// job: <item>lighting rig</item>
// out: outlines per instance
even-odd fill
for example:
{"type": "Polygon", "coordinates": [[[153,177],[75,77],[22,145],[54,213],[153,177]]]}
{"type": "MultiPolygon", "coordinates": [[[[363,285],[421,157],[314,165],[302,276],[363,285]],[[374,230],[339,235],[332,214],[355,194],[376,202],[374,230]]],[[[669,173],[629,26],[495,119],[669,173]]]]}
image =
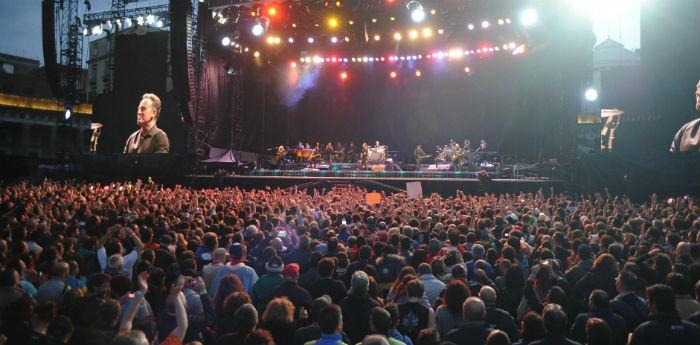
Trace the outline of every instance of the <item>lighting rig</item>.
{"type": "Polygon", "coordinates": [[[529,40],[528,30],[538,25],[538,14],[536,10],[523,5],[523,1],[505,1],[499,6],[488,5],[488,1],[446,0],[303,1],[255,1],[209,0],[208,5],[221,46],[235,54],[240,54],[259,62],[284,61],[293,69],[296,65],[330,63],[342,64],[359,63],[395,63],[403,61],[435,60],[458,61],[468,58],[486,59],[495,54],[519,55],[526,52],[529,40]]]}

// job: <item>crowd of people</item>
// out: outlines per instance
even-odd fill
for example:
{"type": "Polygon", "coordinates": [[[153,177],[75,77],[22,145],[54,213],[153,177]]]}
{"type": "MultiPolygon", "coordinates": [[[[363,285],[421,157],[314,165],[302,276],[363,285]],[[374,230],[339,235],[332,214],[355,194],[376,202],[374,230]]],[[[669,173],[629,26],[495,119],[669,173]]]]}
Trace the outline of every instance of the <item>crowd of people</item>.
{"type": "Polygon", "coordinates": [[[410,200],[405,193],[384,194],[378,203],[368,204],[365,189],[349,186],[326,189],[196,189],[178,186],[170,187],[142,181],[103,184],[86,182],[45,180],[4,185],[0,190],[0,344],[144,345],[148,344],[261,345],[357,345],[585,344],[596,345],[647,344],[697,344],[700,338],[700,212],[692,197],[650,198],[642,203],[609,194],[557,194],[553,190],[530,193],[468,195],[458,191],[452,196],[435,195],[410,200]]]}

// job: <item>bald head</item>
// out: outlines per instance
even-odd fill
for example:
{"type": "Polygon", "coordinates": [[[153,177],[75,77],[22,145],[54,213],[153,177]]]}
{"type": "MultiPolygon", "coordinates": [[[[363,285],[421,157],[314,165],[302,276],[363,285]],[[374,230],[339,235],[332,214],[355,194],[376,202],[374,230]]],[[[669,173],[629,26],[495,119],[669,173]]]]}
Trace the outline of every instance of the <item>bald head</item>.
{"type": "Polygon", "coordinates": [[[479,297],[483,302],[486,305],[495,305],[496,303],[497,298],[497,294],[495,290],[491,287],[489,286],[484,286],[480,289],[479,293],[479,297]]]}
{"type": "Polygon", "coordinates": [[[480,321],[485,319],[486,314],[485,305],[483,301],[479,298],[475,297],[469,297],[463,304],[462,308],[463,318],[468,321],[480,321]]]}

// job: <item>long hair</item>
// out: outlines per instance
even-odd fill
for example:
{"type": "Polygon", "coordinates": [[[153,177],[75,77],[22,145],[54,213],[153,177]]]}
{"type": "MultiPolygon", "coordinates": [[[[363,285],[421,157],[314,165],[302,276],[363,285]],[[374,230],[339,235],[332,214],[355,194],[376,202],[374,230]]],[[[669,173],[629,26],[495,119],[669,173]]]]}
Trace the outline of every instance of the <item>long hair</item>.
{"type": "Polygon", "coordinates": [[[461,316],[462,312],[462,305],[466,299],[470,296],[470,292],[465,283],[460,280],[452,280],[447,286],[445,291],[444,300],[442,305],[449,310],[452,315],[461,316]]]}
{"type": "Polygon", "coordinates": [[[223,311],[224,303],[227,297],[234,292],[245,292],[243,285],[239,277],[232,274],[224,276],[220,281],[216,293],[215,293],[213,302],[215,307],[216,315],[220,315],[223,311]]]}
{"type": "Polygon", "coordinates": [[[295,308],[293,304],[285,297],[279,297],[271,300],[268,304],[263,314],[262,322],[279,321],[285,323],[291,324],[294,320],[294,316],[295,308]]]}

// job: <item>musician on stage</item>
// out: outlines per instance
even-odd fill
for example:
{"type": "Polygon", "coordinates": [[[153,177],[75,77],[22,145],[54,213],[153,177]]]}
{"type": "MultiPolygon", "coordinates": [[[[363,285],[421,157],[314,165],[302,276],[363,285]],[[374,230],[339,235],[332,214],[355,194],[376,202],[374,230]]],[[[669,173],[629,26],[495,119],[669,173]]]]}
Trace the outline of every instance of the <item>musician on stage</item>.
{"type": "Polygon", "coordinates": [[[423,160],[427,158],[428,156],[424,150],[421,145],[418,145],[414,151],[414,154],[416,162],[417,168],[420,168],[420,166],[423,160]]]}
{"type": "Polygon", "coordinates": [[[471,150],[471,146],[470,140],[466,139],[464,141],[463,150],[466,152],[470,152],[471,150]]]}
{"type": "Polygon", "coordinates": [[[277,149],[275,154],[275,158],[274,159],[276,163],[277,169],[285,169],[285,161],[284,157],[286,153],[286,148],[282,145],[280,145],[277,149]]]}
{"type": "Polygon", "coordinates": [[[357,160],[357,155],[355,146],[354,141],[351,141],[348,148],[347,153],[348,162],[353,163],[355,163],[357,160]]]}
{"type": "Polygon", "coordinates": [[[345,148],[342,143],[338,142],[337,142],[336,146],[335,153],[336,162],[342,163],[345,159],[345,148]]]}
{"type": "Polygon", "coordinates": [[[454,157],[453,158],[452,166],[454,171],[461,171],[462,169],[462,161],[464,157],[465,151],[461,148],[460,148],[459,144],[455,143],[455,148],[456,148],[454,157]]]}
{"type": "Polygon", "coordinates": [[[487,150],[488,145],[485,139],[482,139],[479,146],[476,151],[477,152],[483,152],[487,150]]]}
{"type": "Polygon", "coordinates": [[[329,143],[325,146],[324,153],[325,153],[324,158],[326,162],[331,162],[333,157],[334,151],[334,150],[333,146],[331,142],[327,142],[329,143]]]}
{"type": "Polygon", "coordinates": [[[374,148],[379,148],[383,145],[381,145],[379,140],[376,140],[375,143],[374,148]]]}
{"type": "Polygon", "coordinates": [[[365,169],[367,168],[367,164],[369,152],[368,153],[369,148],[368,144],[364,143],[363,142],[360,153],[360,157],[361,169],[365,169]]]}

